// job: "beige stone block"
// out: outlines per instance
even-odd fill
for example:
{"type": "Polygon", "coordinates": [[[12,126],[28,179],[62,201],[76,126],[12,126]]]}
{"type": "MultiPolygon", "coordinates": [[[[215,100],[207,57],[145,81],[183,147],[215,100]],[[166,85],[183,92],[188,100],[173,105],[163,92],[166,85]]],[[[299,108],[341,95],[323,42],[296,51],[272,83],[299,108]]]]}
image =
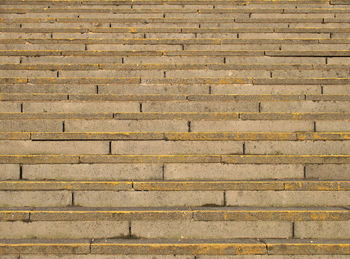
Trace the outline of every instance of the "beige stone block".
{"type": "Polygon", "coordinates": [[[78,112],[82,113],[95,112],[93,113],[102,112],[139,112],[139,103],[135,102],[72,102],[69,101],[65,102],[38,102],[24,103],[23,108],[24,112],[78,112]]]}
{"type": "Polygon", "coordinates": [[[129,56],[131,57],[125,57],[123,61],[127,64],[136,64],[134,63],[141,64],[183,64],[194,63],[198,64],[217,63],[223,63],[225,58],[221,57],[210,56],[206,57],[202,56],[198,57],[180,56],[176,56],[170,57],[166,56],[160,57],[155,56],[143,57],[142,58],[134,56],[129,56]]]}
{"type": "Polygon", "coordinates": [[[60,72],[60,76],[65,77],[94,77],[98,78],[105,77],[138,77],[157,78],[161,78],[165,77],[163,71],[159,70],[98,70],[96,71],[62,71],[60,72]]]}
{"type": "Polygon", "coordinates": [[[256,77],[265,78],[269,78],[270,76],[270,71],[264,70],[170,70],[166,72],[167,77],[172,78],[181,78],[202,77],[223,77],[221,78],[228,77],[247,78],[256,77]]]}
{"type": "Polygon", "coordinates": [[[217,191],[159,191],[143,192],[145,191],[121,191],[117,192],[105,191],[79,191],[75,193],[75,203],[77,206],[94,207],[98,206],[101,207],[154,207],[193,206],[201,206],[209,204],[214,205],[223,205],[223,192],[217,191]]]}
{"type": "Polygon", "coordinates": [[[346,191],[319,191],[315,192],[307,191],[265,191],[261,192],[257,191],[226,191],[227,206],[250,206],[271,207],[316,206],[342,206],[350,204],[350,194],[346,191]]]}
{"type": "Polygon", "coordinates": [[[131,228],[132,226],[132,234],[142,238],[153,238],[186,239],[208,239],[239,238],[291,238],[292,225],[290,222],[254,221],[208,221],[132,221],[131,228]]]}
{"type": "Polygon", "coordinates": [[[13,155],[22,154],[28,155],[51,154],[90,154],[109,154],[109,142],[95,141],[62,141],[58,142],[52,141],[22,141],[6,140],[2,140],[0,143],[0,154],[13,155]]]}
{"type": "Polygon", "coordinates": [[[300,101],[296,102],[261,102],[261,111],[264,112],[348,112],[350,109],[350,102],[332,101],[300,101]]]}
{"type": "MultiPolygon", "coordinates": [[[[0,35],[0,39],[25,39],[29,38],[42,39],[50,39],[51,36],[50,33],[33,33],[15,32],[2,32],[0,35]]],[[[1,14],[2,18],[6,18],[11,15],[1,14]]],[[[24,15],[22,15],[21,18],[24,18],[24,15]]]]}
{"type": "Polygon", "coordinates": [[[269,179],[288,179],[303,178],[303,165],[265,165],[243,164],[238,165],[230,164],[178,164],[174,164],[165,164],[164,178],[167,180],[246,180],[269,179]]]}
{"type": "Polygon", "coordinates": [[[22,62],[24,64],[45,64],[49,63],[54,64],[65,64],[84,63],[93,64],[106,63],[121,64],[123,59],[119,56],[96,56],[98,57],[90,56],[54,56],[56,57],[50,56],[40,56],[38,57],[23,57],[22,62]]]}
{"type": "MultiPolygon", "coordinates": [[[[85,48],[84,44],[0,44],[0,49],[3,50],[85,50],[85,48]]],[[[39,28],[37,26],[41,24],[39,23],[35,25],[35,28],[39,28]]],[[[22,24],[26,26],[26,23],[22,24]]]]}
{"type": "Polygon", "coordinates": [[[162,94],[209,94],[209,86],[203,85],[202,86],[196,85],[170,85],[166,84],[164,85],[107,85],[99,85],[99,93],[104,94],[162,94]]]}
{"type": "Polygon", "coordinates": [[[231,64],[284,64],[326,64],[325,58],[323,57],[270,57],[266,56],[260,57],[262,56],[256,57],[242,57],[236,56],[238,57],[226,57],[226,63],[231,64]]]}
{"type": "Polygon", "coordinates": [[[346,120],[341,120],[343,121],[316,121],[316,131],[337,132],[341,131],[348,132],[350,131],[350,121],[346,120]]]}
{"type": "Polygon", "coordinates": [[[321,87],[316,85],[282,85],[284,86],[278,85],[254,85],[246,84],[248,85],[242,84],[244,85],[211,85],[211,93],[214,94],[254,94],[252,95],[261,94],[294,94],[298,95],[303,94],[321,94],[321,87]]]}
{"type": "Polygon", "coordinates": [[[71,200],[71,192],[67,191],[0,191],[0,207],[22,207],[26,206],[39,207],[63,207],[71,205],[72,201],[71,200]]]}
{"type": "Polygon", "coordinates": [[[21,110],[20,103],[14,102],[0,102],[0,112],[20,112],[21,110]]]}
{"type": "Polygon", "coordinates": [[[338,78],[346,78],[349,76],[349,72],[345,70],[336,69],[330,70],[318,70],[314,69],[316,70],[280,70],[272,71],[272,78],[338,78]]]}
{"type": "Polygon", "coordinates": [[[112,154],[131,154],[146,155],[157,154],[168,155],[173,154],[175,155],[184,154],[243,154],[243,143],[234,141],[131,141],[112,141],[112,154]]]}
{"type": "Polygon", "coordinates": [[[0,180],[6,180],[15,179],[19,179],[20,177],[20,170],[19,165],[11,164],[0,164],[0,180]]]}
{"type": "Polygon", "coordinates": [[[94,85],[70,85],[72,84],[67,85],[61,84],[63,85],[39,85],[36,84],[32,85],[0,85],[0,91],[6,93],[65,93],[65,94],[69,93],[90,94],[95,94],[96,92],[96,86],[94,85]]]}
{"type": "Polygon", "coordinates": [[[349,93],[350,92],[350,88],[349,85],[335,85],[329,86],[331,85],[327,85],[323,86],[323,93],[326,94],[335,94],[335,95],[339,94],[343,94],[345,95],[349,93]]]}
{"type": "Polygon", "coordinates": [[[42,132],[61,132],[63,128],[62,121],[60,120],[0,120],[0,131],[9,132],[42,132]]]}
{"type": "Polygon", "coordinates": [[[296,221],[295,224],[295,238],[308,239],[316,238],[319,239],[349,239],[350,235],[350,226],[349,221],[296,221]]]}
{"type": "Polygon", "coordinates": [[[326,180],[327,179],[332,180],[341,179],[350,180],[350,165],[346,164],[314,164],[316,165],[311,164],[306,166],[306,177],[309,178],[326,180]]]}
{"type": "Polygon", "coordinates": [[[122,221],[39,221],[35,222],[31,222],[27,223],[23,222],[0,222],[0,231],[3,238],[10,239],[30,239],[34,238],[43,239],[68,239],[91,238],[111,238],[127,236],[129,232],[128,222],[122,221]]]}
{"type": "Polygon", "coordinates": [[[58,165],[43,164],[39,165],[23,165],[23,179],[40,180],[48,179],[61,180],[147,180],[162,179],[162,164],[77,164],[79,165],[64,164],[58,165]]]}
{"type": "Polygon", "coordinates": [[[143,105],[143,111],[146,112],[258,112],[258,102],[202,102],[192,101],[190,102],[165,102],[167,103],[159,102],[145,102],[143,105]]]}
{"type": "MultiPolygon", "coordinates": [[[[144,51],[156,50],[173,51],[178,51],[182,50],[182,46],[178,45],[166,45],[162,44],[152,45],[135,44],[131,45],[115,44],[89,44],[87,48],[87,50],[97,50],[118,51],[124,51],[122,50],[131,51],[135,50],[144,51]]],[[[137,25],[138,29],[139,28],[143,26],[137,25]]]]}
{"type": "Polygon", "coordinates": [[[270,132],[268,131],[277,132],[284,132],[307,131],[313,131],[313,122],[309,121],[282,121],[275,120],[277,121],[191,121],[191,130],[194,132],[211,132],[215,131],[220,132],[245,132],[270,132]]]}
{"type": "Polygon", "coordinates": [[[245,145],[246,150],[246,154],[271,154],[275,155],[282,154],[294,154],[298,155],[307,154],[314,155],[318,154],[323,155],[333,155],[344,154],[342,155],[350,154],[350,142],[348,141],[299,141],[247,141],[245,145]]]}
{"type": "Polygon", "coordinates": [[[126,120],[102,120],[66,120],[65,127],[67,132],[141,132],[145,131],[164,132],[166,131],[171,132],[187,132],[188,128],[187,121],[176,120],[152,120],[148,121],[126,120]]]}
{"type": "Polygon", "coordinates": [[[329,57],[328,59],[327,57],[328,64],[334,64],[343,65],[350,64],[350,57],[329,57]]]}
{"type": "MultiPolygon", "coordinates": [[[[2,64],[6,64],[10,63],[15,64],[19,64],[20,62],[20,57],[12,56],[2,56],[0,61],[0,65],[2,62],[2,64]]],[[[1,39],[1,35],[0,37],[1,39]]]]}

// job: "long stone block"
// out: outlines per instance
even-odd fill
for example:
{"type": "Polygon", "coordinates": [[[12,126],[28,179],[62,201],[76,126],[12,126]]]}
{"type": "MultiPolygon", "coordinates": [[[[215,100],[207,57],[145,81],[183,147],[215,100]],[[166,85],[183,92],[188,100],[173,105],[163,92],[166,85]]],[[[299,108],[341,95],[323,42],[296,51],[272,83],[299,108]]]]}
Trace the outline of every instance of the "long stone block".
{"type": "Polygon", "coordinates": [[[63,207],[71,205],[72,201],[71,193],[68,191],[1,191],[0,194],[1,199],[0,200],[0,207],[22,207],[26,206],[39,207],[63,207]]]}
{"type": "Polygon", "coordinates": [[[181,239],[179,238],[188,239],[201,239],[246,238],[289,238],[292,234],[291,232],[292,228],[290,222],[275,222],[271,221],[249,222],[242,221],[238,222],[231,221],[229,222],[219,222],[209,221],[205,222],[181,221],[176,221],[132,221],[131,226],[132,234],[142,238],[156,238],[181,239]]]}
{"type": "Polygon", "coordinates": [[[71,155],[80,154],[109,154],[109,142],[93,141],[83,141],[65,142],[43,141],[22,141],[6,140],[2,140],[0,143],[0,154],[7,155],[24,155],[55,154],[59,155],[62,154],[73,154],[71,155]]]}
{"type": "Polygon", "coordinates": [[[217,164],[178,164],[165,164],[164,173],[165,179],[170,180],[244,180],[267,179],[282,179],[303,178],[303,165],[239,165],[217,164]]]}
{"type": "Polygon", "coordinates": [[[122,221],[50,221],[44,222],[32,222],[28,223],[20,222],[0,222],[1,238],[12,239],[28,239],[32,238],[45,239],[68,239],[91,238],[106,238],[127,236],[129,231],[128,222],[122,221]]]}
{"type": "Polygon", "coordinates": [[[316,194],[314,192],[302,191],[285,191],[281,192],[269,191],[260,192],[256,191],[227,191],[226,194],[227,204],[230,206],[251,206],[274,207],[317,206],[343,206],[349,204],[350,198],[348,191],[338,191],[334,192],[324,191],[317,191],[316,194]]]}
{"type": "Polygon", "coordinates": [[[70,164],[65,164],[57,165],[44,164],[40,165],[23,165],[23,179],[40,180],[48,179],[57,180],[153,180],[162,178],[162,164],[85,164],[74,165],[70,164]]]}
{"type": "Polygon", "coordinates": [[[201,206],[209,204],[216,205],[223,205],[223,192],[217,191],[210,192],[200,191],[171,191],[137,192],[126,192],[94,191],[85,192],[83,191],[75,192],[75,203],[77,206],[94,207],[98,206],[103,207],[157,207],[164,206],[162,207],[187,206],[201,206]]]}
{"type": "Polygon", "coordinates": [[[134,142],[126,141],[112,141],[112,154],[137,154],[141,155],[160,154],[168,155],[169,154],[232,154],[234,153],[239,154],[243,154],[243,147],[242,142],[222,141],[184,141],[186,142],[178,141],[132,141],[134,142]]]}

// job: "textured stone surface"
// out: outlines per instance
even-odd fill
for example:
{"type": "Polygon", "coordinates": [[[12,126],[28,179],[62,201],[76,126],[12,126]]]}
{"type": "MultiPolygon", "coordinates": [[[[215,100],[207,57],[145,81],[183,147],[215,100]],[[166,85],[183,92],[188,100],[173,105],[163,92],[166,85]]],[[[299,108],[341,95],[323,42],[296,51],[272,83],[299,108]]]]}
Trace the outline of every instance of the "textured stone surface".
{"type": "Polygon", "coordinates": [[[142,164],[85,164],[75,165],[67,164],[57,165],[44,164],[40,165],[23,165],[23,179],[40,180],[46,179],[65,180],[130,180],[137,179],[141,180],[156,179],[161,179],[162,175],[162,165],[142,164]]]}
{"type": "Polygon", "coordinates": [[[350,73],[350,35],[349,20],[350,6],[347,0],[196,0],[112,0],[2,0],[0,6],[0,257],[6,259],[90,259],[349,259],[350,179],[350,73]]]}

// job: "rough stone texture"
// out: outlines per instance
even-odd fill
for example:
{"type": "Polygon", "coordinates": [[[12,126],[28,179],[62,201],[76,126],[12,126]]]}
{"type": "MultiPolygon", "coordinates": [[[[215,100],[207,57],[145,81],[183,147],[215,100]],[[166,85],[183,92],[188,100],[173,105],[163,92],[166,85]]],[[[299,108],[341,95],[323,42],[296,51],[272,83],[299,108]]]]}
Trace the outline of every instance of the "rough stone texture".
{"type": "Polygon", "coordinates": [[[345,142],[333,141],[322,141],[318,142],[308,141],[299,142],[291,141],[286,141],[282,142],[278,141],[267,141],[261,142],[253,141],[249,141],[245,143],[246,147],[246,154],[298,154],[296,155],[305,154],[314,154],[327,155],[346,154],[350,154],[350,142],[344,141],[345,142]]]}
{"type": "Polygon", "coordinates": [[[25,206],[42,207],[48,207],[53,206],[51,207],[58,206],[56,207],[68,206],[72,204],[71,197],[71,192],[67,191],[0,191],[0,207],[21,207],[25,206]]]}
{"type": "Polygon", "coordinates": [[[75,193],[75,203],[77,206],[94,207],[98,206],[113,207],[159,207],[194,206],[201,206],[210,204],[214,205],[223,205],[223,192],[215,191],[211,192],[199,191],[172,191],[132,192],[118,192],[98,191],[100,192],[92,191],[80,191],[75,193]]]}
{"type": "Polygon", "coordinates": [[[258,111],[258,102],[229,102],[225,103],[213,102],[198,102],[192,101],[194,102],[182,102],[170,103],[152,102],[148,102],[143,105],[144,112],[161,112],[159,111],[166,112],[254,112],[258,111]]]}
{"type": "Polygon", "coordinates": [[[60,102],[58,103],[52,102],[48,103],[24,103],[23,108],[24,112],[83,112],[106,112],[110,111],[119,112],[139,112],[139,104],[132,102],[118,102],[114,103],[104,102],[106,103],[100,102],[81,102],[83,103],[69,102],[64,103],[60,102]]]}
{"type": "Polygon", "coordinates": [[[146,155],[153,154],[162,154],[166,155],[171,154],[232,154],[243,154],[243,149],[242,142],[218,141],[199,141],[201,142],[193,141],[188,141],[184,142],[178,141],[135,141],[131,142],[127,141],[120,141],[116,142],[112,141],[112,154],[142,154],[146,155]]]}
{"type": "Polygon", "coordinates": [[[63,127],[62,122],[63,121],[55,120],[1,120],[0,123],[0,130],[4,132],[36,132],[40,131],[45,132],[61,132],[63,127]]]}
{"type": "Polygon", "coordinates": [[[340,221],[334,222],[330,221],[316,222],[309,221],[311,222],[295,222],[295,235],[297,238],[301,238],[305,239],[309,238],[328,239],[349,239],[350,235],[350,226],[349,221],[340,221]]]}
{"type": "Polygon", "coordinates": [[[7,103],[3,102],[1,103],[0,104],[0,112],[20,112],[20,104],[18,103],[7,103]]]}
{"type": "Polygon", "coordinates": [[[316,196],[315,193],[306,191],[281,191],[283,192],[267,191],[262,192],[256,191],[227,191],[226,194],[227,204],[230,206],[252,206],[275,207],[282,207],[305,206],[343,206],[349,204],[350,198],[347,191],[343,191],[330,192],[328,191],[318,191],[316,196]]]}
{"type": "Polygon", "coordinates": [[[350,96],[349,51],[350,35],[349,20],[350,6],[348,0],[205,0],[201,1],[175,0],[83,0],[2,0],[0,6],[0,257],[6,259],[83,259],[177,259],[344,259],[350,256],[349,232],[350,206],[350,96]]]}
{"type": "Polygon", "coordinates": [[[271,131],[276,132],[283,132],[306,131],[313,131],[313,123],[309,121],[193,121],[191,124],[191,130],[194,132],[210,132],[214,131],[221,132],[236,132],[234,131],[242,132],[246,131],[257,132],[267,132],[271,131]]]}
{"type": "Polygon", "coordinates": [[[83,164],[75,165],[67,164],[57,165],[44,164],[40,165],[23,165],[23,179],[40,180],[48,179],[63,180],[135,180],[143,180],[162,179],[162,166],[158,164],[83,164]]]}
{"type": "Polygon", "coordinates": [[[245,221],[237,222],[211,222],[213,221],[203,222],[177,221],[132,221],[132,233],[139,237],[148,238],[168,238],[177,239],[181,238],[186,239],[197,239],[244,238],[291,238],[291,223],[287,222],[271,222],[267,221],[263,222],[243,222],[245,221]]]}
{"type": "Polygon", "coordinates": [[[262,102],[261,107],[261,112],[346,112],[350,110],[350,105],[346,102],[339,102],[319,101],[320,102],[307,101],[299,102],[276,102],[266,103],[262,102]]]}
{"type": "Polygon", "coordinates": [[[0,164],[0,180],[18,179],[20,178],[20,170],[19,165],[11,164],[0,164]]]}
{"type": "Polygon", "coordinates": [[[103,154],[109,154],[109,142],[85,141],[64,142],[42,141],[6,141],[2,140],[4,141],[0,141],[0,154],[16,155],[25,154],[30,154],[34,155],[43,154],[103,154]]]}
{"type": "Polygon", "coordinates": [[[65,126],[66,128],[66,132],[140,132],[149,131],[162,132],[167,131],[174,132],[187,132],[188,128],[187,121],[180,121],[172,120],[174,121],[164,120],[160,121],[156,120],[148,121],[127,120],[123,121],[105,120],[106,121],[83,120],[66,120],[65,126]]]}
{"type": "Polygon", "coordinates": [[[33,238],[44,239],[68,239],[91,238],[107,238],[127,236],[129,231],[128,222],[112,221],[81,221],[83,222],[75,221],[70,222],[68,221],[57,221],[53,222],[47,221],[49,222],[32,222],[28,223],[20,222],[0,222],[1,238],[14,239],[29,239],[33,238]]]}
{"type": "Polygon", "coordinates": [[[341,164],[339,165],[335,164],[323,165],[319,164],[317,165],[307,165],[306,168],[306,176],[307,178],[320,179],[346,179],[346,180],[350,179],[350,165],[345,164],[341,164]]]}
{"type": "Polygon", "coordinates": [[[271,179],[303,178],[303,165],[248,165],[209,164],[165,164],[164,178],[168,180],[193,180],[197,179],[204,180],[238,180],[271,179]]]}
{"type": "Polygon", "coordinates": [[[350,131],[350,121],[342,120],[344,121],[336,121],[332,122],[328,121],[316,121],[316,129],[317,131],[321,131],[332,132],[332,131],[339,132],[339,131],[348,132],[350,131]]]}

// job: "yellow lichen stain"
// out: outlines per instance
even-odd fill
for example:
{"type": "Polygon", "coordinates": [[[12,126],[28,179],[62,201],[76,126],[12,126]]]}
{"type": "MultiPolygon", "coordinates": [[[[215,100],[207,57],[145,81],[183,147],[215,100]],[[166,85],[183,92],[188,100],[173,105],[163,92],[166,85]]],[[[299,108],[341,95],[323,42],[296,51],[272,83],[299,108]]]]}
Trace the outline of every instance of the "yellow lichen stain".
{"type": "Polygon", "coordinates": [[[17,83],[27,83],[27,79],[25,78],[18,78],[17,81],[17,83]]]}

